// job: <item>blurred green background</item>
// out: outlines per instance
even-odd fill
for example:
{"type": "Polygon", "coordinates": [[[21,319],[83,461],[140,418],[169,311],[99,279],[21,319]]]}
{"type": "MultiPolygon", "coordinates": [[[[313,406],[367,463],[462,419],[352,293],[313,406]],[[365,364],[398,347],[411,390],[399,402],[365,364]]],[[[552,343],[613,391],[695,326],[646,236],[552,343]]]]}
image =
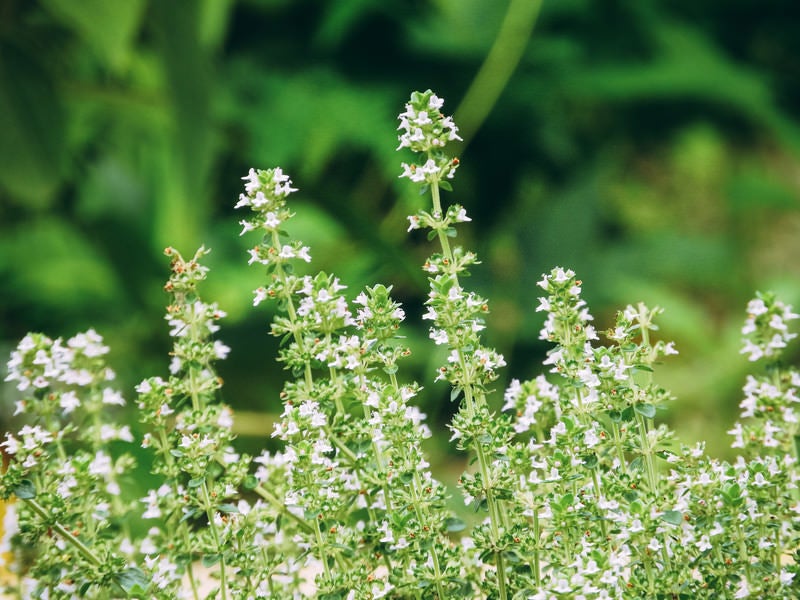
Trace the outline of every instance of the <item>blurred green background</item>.
{"type": "MultiPolygon", "coordinates": [[[[169,343],[163,316],[166,244],[190,255],[201,243],[213,248],[205,296],[229,312],[220,337],[234,349],[220,369],[225,380],[224,399],[247,417],[237,420],[244,444],[264,445],[283,378],[268,331],[269,308],[251,309],[251,290],[261,284],[262,272],[249,266],[233,207],[248,167],[283,166],[295,182],[293,233],[311,246],[315,267],[340,274],[354,296],[364,284],[390,283],[411,317],[405,332],[414,351],[407,374],[427,386],[422,402],[436,429],[442,429],[453,409],[443,384],[432,384],[435,363],[419,318],[427,287],[419,267],[430,249],[422,236],[407,236],[405,217],[420,200],[400,174],[395,120],[412,90],[435,89],[462,128],[461,165],[448,201],[460,201],[474,218],[458,237],[483,259],[470,282],[492,301],[488,340],[509,359],[498,393],[511,377],[534,377],[547,347],[537,340],[543,316],[534,312],[540,274],[556,265],[573,267],[581,278],[599,329],[610,326],[616,309],[641,300],[665,307],[660,334],[677,342],[681,355],[671,358],[657,377],[680,398],[667,418],[687,441],[708,437],[711,452],[727,456],[725,433],[734,419],[748,363],[738,353],[744,305],[756,289],[771,289],[800,306],[800,7],[796,0],[594,0],[545,0],[538,16],[534,0],[169,0],[0,0],[0,349],[5,356],[28,329],[64,337],[94,326],[113,347],[110,359],[129,398],[142,377],[166,373],[169,343]]],[[[6,384],[2,400],[6,423],[15,391],[6,384]]]]}

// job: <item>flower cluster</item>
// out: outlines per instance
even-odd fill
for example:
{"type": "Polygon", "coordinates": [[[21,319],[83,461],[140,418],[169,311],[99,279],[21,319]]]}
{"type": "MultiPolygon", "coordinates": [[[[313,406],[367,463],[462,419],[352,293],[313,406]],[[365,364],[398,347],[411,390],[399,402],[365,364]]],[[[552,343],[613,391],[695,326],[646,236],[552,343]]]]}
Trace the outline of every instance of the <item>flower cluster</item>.
{"type": "Polygon", "coordinates": [[[241,498],[241,489],[249,471],[250,457],[237,453],[232,446],[232,410],[217,401],[217,390],[223,385],[213,368],[214,361],[227,357],[229,348],[211,336],[219,330],[218,321],[226,315],[216,304],[203,302],[197,288],[209,271],[199,260],[209,252],[202,247],[188,261],[174,248],[166,248],[165,253],[171,260],[171,276],[164,288],[173,297],[165,316],[173,342],[169,378],[153,377],[144,380],[138,386],[140,417],[150,428],[142,444],[155,452],[154,471],[163,477],[163,482],[139,501],[144,507],[141,518],[151,525],[148,535],[140,541],[138,550],[159,594],[180,594],[185,577],[195,588],[197,579],[193,563],[200,558],[207,567],[216,566],[221,599],[240,589],[227,580],[245,565],[250,568],[260,553],[256,546],[243,550],[233,543],[244,533],[254,527],[241,515],[260,512],[260,504],[253,507],[241,498]],[[206,528],[196,527],[201,522],[208,523],[206,528]]]}
{"type": "Polygon", "coordinates": [[[477,263],[477,255],[458,246],[452,248],[449,239],[456,237],[455,224],[471,221],[464,208],[456,204],[444,210],[441,204],[440,188],[451,190],[448,179],[453,177],[458,161],[447,156],[443,148],[448,142],[458,139],[457,129],[450,118],[444,118],[440,111],[443,101],[430,91],[413,93],[400,118],[402,132],[398,149],[407,147],[428,160],[423,165],[403,163],[404,175],[431,192],[431,211],[422,210],[409,217],[409,229],[430,228],[429,239],[438,238],[441,251],[433,254],[422,267],[429,275],[430,289],[426,305],[428,309],[423,318],[431,320],[430,337],[435,343],[449,347],[447,362],[439,367],[436,380],[447,380],[453,388],[452,397],[463,397],[450,426],[457,448],[473,452],[478,466],[477,471],[464,473],[459,480],[467,503],[485,511],[486,519],[472,534],[482,559],[490,559],[496,569],[482,581],[483,592],[489,594],[497,588],[500,598],[506,598],[506,557],[514,538],[504,500],[508,499],[512,485],[512,474],[509,468],[508,447],[512,434],[511,424],[507,418],[495,415],[490,409],[486,399],[489,384],[497,378],[497,371],[506,364],[502,354],[481,344],[481,332],[485,327],[484,317],[489,311],[487,301],[476,293],[463,288],[460,278],[468,275],[468,267],[477,263]]]}
{"type": "Polygon", "coordinates": [[[454,122],[440,112],[443,100],[430,91],[413,94],[400,118],[400,147],[420,154],[421,164],[403,164],[404,175],[430,193],[431,207],[409,217],[409,232],[423,228],[439,246],[422,267],[430,280],[425,314],[432,349],[447,349],[430,379],[447,382],[458,409],[449,426],[452,443],[470,456],[458,487],[478,518],[471,528],[451,511],[447,488],[433,476],[423,442],[434,434],[415,400],[423,386],[400,376],[403,359],[411,353],[400,333],[406,314],[386,285],[373,285],[349,297],[347,286],[332,273],[306,274],[311,251],[284,231],[292,215],[286,200],[296,190],[282,169],[250,170],[236,208],[250,209],[240,232],[262,235],[248,256],[266,270],[266,283],[254,291],[253,304],[276,303],[270,333],[281,340],[278,358],[288,373],[271,438],[280,448],[252,458],[235,450],[233,411],[220,401],[215,363],[231,352],[216,336],[225,311],[201,298],[198,289],[208,273],[202,248],[189,260],[170,247],[169,303],[165,317],[173,343],[167,375],[147,377],[136,387],[144,455],[153,460],[151,489],[131,494],[134,460],[119,450],[135,438],[131,427],[110,420],[125,403],[106,364],[108,348],[93,329],[65,341],[29,333],[11,355],[6,380],[17,387],[16,413],[28,421],[0,442],[9,464],[0,478],[0,496],[18,500],[5,519],[0,551],[11,550],[15,597],[56,599],[125,597],[154,599],[305,598],[332,600],[491,598],[497,600],[578,598],[797,598],[800,566],[799,372],[782,362],[795,313],[771,294],[761,294],[748,305],[743,353],[766,368],[746,378],[740,418],[729,433],[741,455],[731,463],[708,456],[702,443],[685,447],[658,417],[673,397],[655,379],[658,363],[678,351],[659,335],[655,320],[661,310],[641,303],[624,307],[608,330],[597,330],[574,271],[558,267],[542,276],[537,311],[545,313],[540,337],[553,345],[544,361],[544,373],[526,381],[512,380],[495,411],[491,388],[506,360],[483,342],[488,300],[461,284],[478,256],[450,241],[470,218],[462,205],[441,206],[440,189],[448,189],[458,161],[445,155],[446,144],[459,139],[454,122]],[[130,515],[140,516],[143,527],[131,527],[130,515]]]}
{"type": "Polygon", "coordinates": [[[746,335],[741,353],[747,354],[750,361],[756,361],[763,357],[772,358],[777,358],[790,340],[794,339],[798,335],[789,331],[787,322],[796,319],[800,316],[792,312],[791,308],[775,298],[773,294],[760,294],[749,302],[747,308],[747,318],[741,334],[746,335]]]}
{"type": "Polygon", "coordinates": [[[143,574],[125,557],[116,553],[110,538],[115,532],[127,538],[131,535],[125,519],[132,503],[122,495],[121,483],[134,465],[133,457],[112,449],[112,442],[133,442],[130,426],[115,424],[111,418],[112,408],[125,405],[122,395],[109,385],[115,376],[104,360],[109,349],[93,329],[64,341],[37,334],[26,335],[11,356],[6,380],[15,382],[23,397],[16,402],[16,414],[25,413],[32,422],[22,426],[16,434],[8,433],[1,445],[10,462],[0,481],[0,493],[4,499],[13,494],[24,502],[9,513],[14,518],[3,523],[13,546],[34,549],[24,560],[34,560],[34,567],[23,572],[23,555],[18,553],[12,557],[12,569],[24,574],[21,583],[36,598],[58,590],[68,598],[80,588],[88,598],[102,597],[110,587],[129,591],[142,582],[143,574]],[[92,550],[85,544],[96,541],[92,550]]]}
{"type": "MultiPolygon", "coordinates": [[[[529,558],[531,574],[512,572],[508,579],[530,598],[549,598],[562,593],[575,597],[653,597],[688,594],[692,597],[790,597],[798,566],[786,564],[787,551],[797,547],[799,534],[792,526],[800,507],[794,495],[798,478],[796,455],[787,442],[797,429],[790,429],[781,437],[783,452],[775,452],[778,442],[763,432],[779,433],[761,425],[761,437],[736,425],[734,447],[744,447],[743,437],[749,436],[750,460],[740,458],[732,465],[707,457],[702,445],[676,450],[672,434],[665,426],[652,426],[658,410],[671,396],[653,382],[653,369],[660,357],[676,353],[672,343],[650,339],[658,309],[630,305],[618,314],[616,324],[606,334],[612,345],[599,347],[591,316],[580,294],[580,284],[572,271],[556,268],[539,283],[548,295],[540,299],[539,309],[548,312],[541,337],[556,343],[545,361],[557,379],[550,381],[542,375],[528,382],[514,381],[505,394],[505,409],[515,413],[515,431],[524,436],[512,447],[512,459],[519,474],[518,511],[528,519],[515,525],[524,533],[518,552],[529,558]],[[587,529],[587,521],[598,525],[587,529]]],[[[758,411],[761,417],[792,403],[773,399],[773,409],[758,411]]],[[[749,377],[745,390],[751,398],[756,392],[758,378],[749,377]]],[[[780,376],[791,399],[793,371],[780,376]]],[[[751,402],[745,401],[745,412],[753,418],[751,402]]]]}
{"type": "Polygon", "coordinates": [[[444,116],[441,111],[444,101],[429,90],[422,93],[414,91],[405,107],[405,111],[398,116],[400,123],[397,129],[403,131],[399,136],[400,143],[397,149],[408,148],[421,155],[425,160],[421,163],[402,163],[403,172],[400,177],[406,177],[417,183],[437,184],[447,186],[446,180],[453,178],[459,163],[458,159],[447,156],[443,151],[444,146],[449,142],[462,139],[458,136],[458,129],[450,116],[444,116]]]}
{"type": "MultiPolygon", "coordinates": [[[[287,383],[283,392],[284,410],[272,433],[287,445],[276,466],[265,459],[260,477],[282,482],[276,493],[282,496],[288,512],[303,520],[295,535],[299,547],[308,550],[302,571],[318,573],[314,585],[319,595],[377,598],[391,593],[403,598],[424,581],[442,598],[464,585],[460,546],[450,543],[447,533],[460,527],[445,508],[445,488],[431,476],[420,442],[430,432],[419,409],[409,403],[419,386],[399,383],[397,362],[409,352],[395,341],[405,311],[390,298],[390,287],[376,286],[363,291],[350,303],[344,295],[346,288],[334,274],[297,275],[289,261],[308,258],[308,249],[296,240],[288,246],[299,250],[292,256],[282,250],[288,245],[269,229],[251,256],[279,258],[265,262],[270,282],[255,291],[255,305],[267,299],[277,300],[282,311],[272,322],[271,333],[284,341],[278,357],[297,378],[287,383]],[[341,567],[368,553],[381,558],[379,568],[353,569],[341,567]]],[[[244,203],[257,215],[245,224],[247,230],[259,228],[264,210],[281,210],[285,219],[292,215],[285,207],[285,195],[271,188],[280,170],[250,172],[245,198],[267,197],[268,203],[244,203]]],[[[287,191],[292,182],[281,179],[287,191]]]]}

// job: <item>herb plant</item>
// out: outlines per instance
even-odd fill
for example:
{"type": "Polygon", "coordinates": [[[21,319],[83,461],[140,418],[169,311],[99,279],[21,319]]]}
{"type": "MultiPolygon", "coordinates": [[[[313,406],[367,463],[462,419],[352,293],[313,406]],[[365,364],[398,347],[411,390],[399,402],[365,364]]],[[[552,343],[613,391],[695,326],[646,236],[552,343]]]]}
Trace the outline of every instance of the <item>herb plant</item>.
{"type": "Polygon", "coordinates": [[[462,205],[442,205],[441,190],[449,191],[459,163],[446,149],[459,135],[454,121],[442,114],[443,100],[430,91],[413,93],[399,117],[399,149],[413,154],[400,173],[430,197],[430,206],[408,217],[408,231],[425,230],[434,248],[423,266],[430,284],[426,313],[432,346],[446,346],[446,358],[426,385],[449,385],[459,408],[446,432],[432,432],[414,400],[422,384],[403,378],[403,310],[383,284],[352,292],[333,273],[299,274],[298,265],[312,262],[310,247],[290,237],[292,180],[279,168],[249,171],[236,207],[246,211],[240,235],[257,234],[248,261],[265,269],[265,283],[254,292],[253,305],[272,301],[278,310],[269,332],[282,341],[278,358],[290,375],[281,394],[284,409],[271,435],[282,443],[280,451],[247,457],[233,449],[233,412],[218,399],[222,382],[213,369],[231,350],[215,337],[225,312],[200,297],[200,285],[207,276],[203,247],[188,260],[171,247],[166,320],[174,343],[167,374],[146,378],[136,387],[138,414],[148,433],[136,441],[129,427],[115,422],[114,406],[125,403],[104,360],[109,348],[93,329],[65,341],[29,333],[12,354],[7,377],[22,394],[16,410],[29,420],[1,444],[10,461],[0,481],[2,497],[18,499],[7,507],[4,542],[14,580],[7,592],[17,598],[319,598],[324,600],[489,598],[502,600],[572,598],[797,598],[800,534],[798,395],[800,372],[781,361],[796,313],[771,294],[759,294],[747,307],[743,353],[765,367],[745,381],[741,418],[729,432],[742,455],[731,465],[706,455],[702,444],[686,448],[657,417],[672,398],[654,376],[658,363],[677,349],[656,336],[658,309],[639,304],[623,308],[607,331],[598,332],[574,271],[557,267],[542,277],[538,311],[546,313],[540,337],[551,343],[543,374],[529,381],[514,380],[500,399],[492,396],[492,386],[506,361],[481,340],[489,302],[464,285],[476,253],[455,244],[458,226],[471,220],[462,205]],[[464,503],[480,516],[472,529],[449,509],[449,491],[432,473],[422,442],[431,435],[448,435],[470,464],[458,481],[464,503]],[[146,448],[159,484],[142,498],[130,497],[131,442],[146,448]]]}

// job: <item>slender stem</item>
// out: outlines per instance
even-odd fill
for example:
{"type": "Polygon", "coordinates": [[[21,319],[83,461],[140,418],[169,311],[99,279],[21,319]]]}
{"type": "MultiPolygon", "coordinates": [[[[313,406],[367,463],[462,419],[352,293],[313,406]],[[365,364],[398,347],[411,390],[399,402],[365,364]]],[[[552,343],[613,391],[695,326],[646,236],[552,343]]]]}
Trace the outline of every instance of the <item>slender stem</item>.
{"type": "MultiPolygon", "coordinates": [[[[187,577],[191,587],[194,600],[200,600],[200,595],[195,575],[193,569],[193,562],[190,557],[186,567],[187,571],[187,577]]],[[[191,548],[191,542],[188,529],[184,526],[180,526],[183,536],[186,549],[191,548]]]]}
{"type": "MultiPolygon", "coordinates": [[[[77,537],[72,534],[64,525],[56,521],[51,523],[50,527],[54,531],[67,543],[71,545],[78,550],[79,554],[96,568],[100,568],[105,564],[103,560],[96,556],[92,550],[77,537]]],[[[50,516],[46,508],[41,505],[35,498],[22,499],[37,516],[46,522],[50,522],[50,516]]],[[[114,581],[114,586],[127,598],[128,594],[118,582],[114,581]]]]}
{"type": "Polygon", "coordinates": [[[321,530],[319,526],[319,520],[315,518],[313,521],[314,525],[313,527],[320,560],[322,563],[325,576],[328,581],[332,581],[332,575],[329,568],[325,546],[321,530]]]}
{"type": "Polygon", "coordinates": [[[617,453],[617,457],[620,463],[620,468],[625,467],[626,463],[625,458],[619,426],[616,422],[612,421],[611,423],[612,427],[612,432],[614,439],[615,448],[617,453]]]}
{"type": "Polygon", "coordinates": [[[197,389],[195,375],[196,375],[194,366],[189,369],[189,384],[191,393],[191,397],[193,410],[197,411],[201,409],[199,395],[197,389]]]}
{"type": "MultiPolygon", "coordinates": [[[[493,488],[490,484],[490,472],[488,459],[481,443],[476,440],[473,445],[473,449],[477,457],[484,491],[490,516],[490,529],[492,545],[496,548],[500,538],[500,527],[504,519],[504,514],[494,494],[493,488]]],[[[463,374],[463,380],[462,384],[466,409],[469,416],[474,417],[477,413],[477,409],[486,406],[485,396],[481,393],[476,395],[474,386],[470,380],[467,368],[467,358],[461,348],[453,348],[457,351],[459,365],[463,374]]],[[[504,559],[501,552],[494,550],[495,562],[498,581],[498,591],[500,600],[507,600],[504,559]]],[[[437,233],[444,257],[450,265],[454,264],[452,250],[446,233],[443,228],[438,228],[437,233]]],[[[434,181],[430,186],[434,216],[442,216],[442,210],[439,183],[434,181]]],[[[458,275],[454,271],[453,276],[455,285],[460,286],[458,275]]]]}
{"type": "MultiPolygon", "coordinates": [[[[443,600],[447,598],[442,585],[443,578],[436,544],[434,542],[430,547],[432,561],[434,572],[435,585],[439,600],[443,600]]],[[[417,471],[415,471],[413,479],[414,483],[412,487],[412,497],[414,501],[414,508],[417,515],[417,519],[421,528],[425,523],[421,503],[420,491],[423,487],[417,471]]]]}
{"type": "Polygon", "coordinates": [[[295,523],[308,533],[312,533],[313,529],[306,521],[289,510],[286,505],[267,490],[261,485],[257,485],[253,491],[279,510],[286,516],[293,520],[295,523]]]}
{"type": "Polygon", "coordinates": [[[534,508],[533,513],[533,534],[535,546],[533,557],[533,571],[535,586],[537,590],[541,584],[540,552],[540,532],[539,513],[538,508],[534,508]]]}
{"type": "MultiPolygon", "coordinates": [[[[70,532],[60,522],[54,522],[49,526],[55,531],[68,543],[78,550],[85,559],[96,567],[100,567],[104,564],[102,560],[96,556],[88,546],[70,532]]],[[[23,500],[43,521],[50,521],[50,516],[47,510],[34,498],[29,498],[23,500]]]]}
{"type": "Polygon", "coordinates": [[[466,145],[486,118],[510,79],[520,60],[529,41],[542,5],[542,0],[511,0],[499,32],[492,47],[455,113],[455,121],[459,123],[462,137],[466,145]]]}
{"type": "MultiPolygon", "coordinates": [[[[337,413],[341,418],[345,418],[346,415],[344,406],[342,402],[341,395],[341,389],[340,385],[337,385],[337,389],[334,395],[334,400],[335,406],[337,413]]],[[[329,367],[329,377],[332,382],[337,382],[338,379],[336,371],[333,367],[329,367]]],[[[326,336],[328,345],[330,344],[330,335],[329,332],[326,336]]]]}
{"type": "Polygon", "coordinates": [[[206,513],[216,549],[220,556],[220,591],[222,600],[226,600],[227,596],[227,587],[226,570],[224,554],[224,548],[221,542],[217,526],[214,521],[214,511],[212,508],[212,504],[206,481],[203,481],[201,488],[203,495],[204,502],[206,506],[206,513]]]}
{"type": "MultiPolygon", "coordinates": [[[[601,485],[600,480],[598,476],[598,472],[597,468],[592,468],[592,476],[596,498],[600,498],[601,494],[601,485]]],[[[603,537],[605,540],[608,536],[607,526],[605,518],[601,518],[600,523],[603,537]]]]}

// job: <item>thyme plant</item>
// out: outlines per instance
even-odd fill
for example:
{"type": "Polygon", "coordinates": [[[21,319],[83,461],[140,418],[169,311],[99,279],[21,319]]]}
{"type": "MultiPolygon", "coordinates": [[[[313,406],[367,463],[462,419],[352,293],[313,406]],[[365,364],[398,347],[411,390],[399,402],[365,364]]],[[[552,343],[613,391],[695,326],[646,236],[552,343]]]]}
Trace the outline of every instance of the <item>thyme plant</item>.
{"type": "Polygon", "coordinates": [[[748,304],[742,353],[765,367],[745,380],[740,420],[729,431],[741,456],[731,464],[708,456],[702,443],[687,448],[658,417],[673,397],[654,376],[658,363],[678,351],[654,334],[660,308],[627,305],[604,332],[597,330],[574,271],[558,267],[541,277],[538,310],[546,314],[540,337],[552,344],[541,375],[494,395],[492,387],[506,360],[481,340],[489,302],[464,285],[470,268],[478,264],[476,253],[457,245],[457,226],[472,221],[462,206],[441,201],[460,163],[447,146],[459,138],[456,123],[442,113],[443,99],[428,91],[413,93],[399,117],[399,150],[414,153],[400,173],[430,197],[430,206],[410,216],[408,230],[426,230],[434,248],[422,267],[428,276],[427,319],[432,346],[446,346],[446,359],[425,383],[403,378],[403,310],[382,283],[352,293],[334,273],[300,274],[299,264],[312,262],[311,249],[291,236],[293,181],[279,168],[249,171],[236,207],[244,210],[241,235],[255,235],[248,262],[264,269],[264,284],[254,291],[253,306],[272,301],[277,309],[269,333],[281,339],[278,359],[290,375],[281,393],[283,412],[271,433],[281,450],[250,457],[234,449],[233,411],[221,402],[214,364],[231,350],[215,337],[225,312],[202,298],[199,287],[208,274],[202,247],[189,259],[168,247],[171,269],[166,317],[174,347],[164,375],[147,377],[135,389],[139,417],[147,433],[136,441],[129,426],[118,424],[116,406],[125,403],[104,360],[109,348],[93,329],[65,341],[29,333],[10,356],[7,379],[21,393],[15,409],[28,420],[0,444],[10,460],[0,480],[0,494],[9,501],[2,543],[13,580],[6,593],[15,598],[316,598],[332,600],[488,598],[502,600],[574,598],[798,598],[800,550],[799,432],[797,408],[800,372],[782,361],[796,314],[772,294],[760,294],[748,304]],[[448,435],[469,466],[458,481],[460,492],[446,489],[431,470],[422,442],[432,435],[448,435]],[[423,385],[448,385],[459,407],[446,432],[432,432],[414,399],[423,385]],[[132,442],[143,446],[138,458],[152,462],[153,487],[141,498],[131,497],[132,442]],[[469,530],[447,501],[456,492],[479,517],[469,530]]]}

